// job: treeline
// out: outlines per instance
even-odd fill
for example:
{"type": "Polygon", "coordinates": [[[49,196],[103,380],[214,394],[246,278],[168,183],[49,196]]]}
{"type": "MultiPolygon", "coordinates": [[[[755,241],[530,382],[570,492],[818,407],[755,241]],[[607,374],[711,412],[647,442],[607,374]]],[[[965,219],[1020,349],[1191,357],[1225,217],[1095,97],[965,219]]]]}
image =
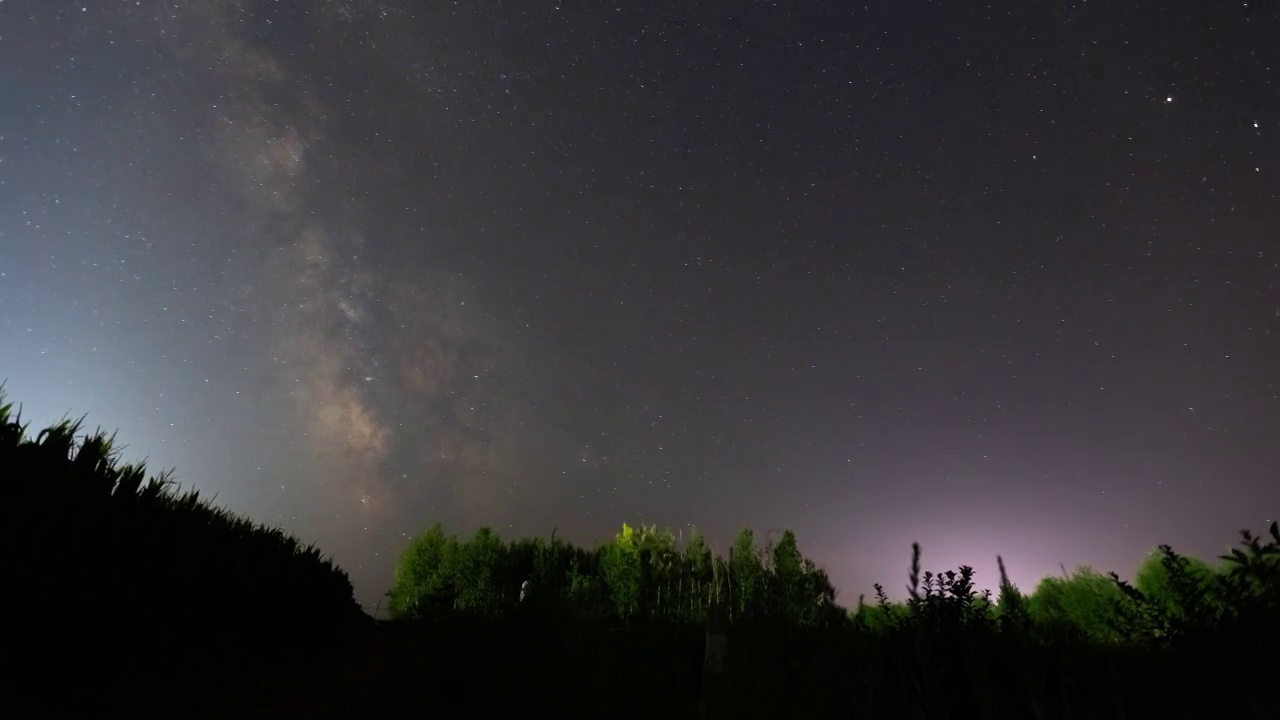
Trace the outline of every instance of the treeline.
{"type": "Polygon", "coordinates": [[[1139,567],[1131,584],[1112,572],[1105,575],[1085,566],[1068,575],[1044,578],[1028,596],[1007,580],[1002,562],[998,596],[975,590],[972,567],[938,574],[920,571],[920,546],[914,545],[909,575],[909,600],[891,603],[879,583],[871,605],[861,596],[852,620],[855,628],[881,632],[916,626],[930,628],[987,624],[1047,641],[1070,641],[1141,646],[1166,645],[1182,640],[1276,638],[1280,616],[1280,526],[1273,522],[1264,538],[1242,530],[1240,544],[1215,567],[1199,559],[1184,556],[1163,544],[1139,567]]]}
{"type": "Polygon", "coordinates": [[[588,551],[556,537],[518,539],[507,543],[486,527],[465,541],[448,534],[438,524],[410,542],[396,565],[394,585],[388,595],[390,613],[397,618],[426,618],[454,612],[493,618],[520,607],[552,609],[586,620],[704,622],[713,608],[723,607],[725,620],[773,619],[796,625],[843,624],[854,630],[880,632],[912,626],[940,627],[988,623],[1042,638],[1139,644],[1247,625],[1252,633],[1280,616],[1280,537],[1274,523],[1267,539],[1243,531],[1241,544],[1216,567],[1161,546],[1136,572],[1133,583],[1083,566],[1068,576],[1043,578],[1032,593],[1024,594],[1001,574],[997,594],[979,588],[971,566],[939,573],[921,570],[920,547],[915,544],[908,575],[910,598],[892,603],[879,583],[870,603],[863,595],[847,617],[825,572],[798,550],[795,533],[786,530],[776,542],[758,543],[751,529],[741,530],[726,557],[714,553],[696,530],[681,542],[672,531],[624,525],[615,538],[588,551]]]}
{"type": "Polygon", "coordinates": [[[194,491],[180,492],[168,474],[148,475],[144,464],[120,464],[110,436],[81,433],[81,422],[61,421],[32,436],[13,408],[0,397],[0,478],[5,490],[0,507],[0,560],[10,607],[36,621],[14,623],[5,648],[23,659],[19,664],[34,670],[48,657],[61,674],[92,679],[122,692],[128,689],[127,676],[143,673],[161,686],[179,683],[205,664],[237,658],[222,676],[266,658],[280,659],[296,651],[331,643],[368,620],[355,600],[349,576],[313,546],[306,546],[281,530],[263,526],[211,504],[194,491]]]}
{"type": "Polygon", "coordinates": [[[750,529],[741,530],[726,557],[714,553],[702,535],[696,531],[682,541],[673,532],[643,525],[635,528],[625,524],[613,539],[590,550],[574,546],[555,536],[506,542],[486,527],[464,541],[435,526],[410,542],[397,563],[393,588],[388,594],[390,612],[397,618],[424,618],[452,612],[492,617],[520,608],[560,612],[585,621],[626,622],[641,620],[703,623],[714,610],[730,621],[773,619],[796,625],[819,625],[842,621],[845,613],[835,602],[835,590],[825,572],[800,552],[794,532],[784,531],[778,539],[760,544],[750,529]]]}
{"type": "Polygon", "coordinates": [[[448,659],[432,669],[441,689],[498,713],[532,707],[566,713],[615,707],[633,708],[636,715],[679,714],[701,705],[704,717],[969,717],[996,718],[1271,717],[1267,691],[1280,643],[1280,528],[1273,523],[1262,538],[1243,532],[1240,545],[1214,567],[1162,547],[1139,568],[1132,583],[1084,568],[1063,577],[1046,578],[1025,594],[1001,575],[995,593],[979,589],[971,567],[937,573],[923,570],[920,546],[916,545],[904,573],[910,593],[904,602],[891,602],[882,587],[848,611],[839,607],[825,574],[797,550],[793,533],[762,546],[745,530],[724,558],[710,552],[696,533],[683,542],[653,528],[624,528],[612,540],[588,551],[555,538],[503,541],[487,529],[463,541],[436,527],[412,541],[400,559],[389,603],[394,615],[412,621],[394,624],[395,632],[418,642],[412,653],[448,659]],[[702,671],[710,613],[721,610],[726,619],[723,672],[712,676],[702,671]],[[575,678],[573,694],[562,693],[565,677],[575,678]],[[469,670],[479,664],[490,670],[482,678],[469,670]],[[501,697],[519,698],[515,705],[502,705],[501,697]]]}

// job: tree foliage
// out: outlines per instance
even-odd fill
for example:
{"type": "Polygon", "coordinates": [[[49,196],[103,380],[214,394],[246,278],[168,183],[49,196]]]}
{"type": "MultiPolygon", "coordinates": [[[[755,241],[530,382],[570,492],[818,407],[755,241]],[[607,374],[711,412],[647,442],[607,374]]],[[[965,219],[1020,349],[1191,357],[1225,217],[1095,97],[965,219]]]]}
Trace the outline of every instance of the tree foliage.
{"type": "Polygon", "coordinates": [[[711,605],[723,601],[731,606],[733,619],[761,618],[799,625],[817,625],[842,616],[835,603],[835,591],[825,572],[801,553],[794,532],[784,532],[777,543],[761,549],[750,529],[738,534],[728,559],[715,555],[702,535],[695,531],[682,544],[672,532],[648,525],[632,526],[624,523],[612,540],[586,551],[557,539],[524,539],[505,544],[491,530],[483,529],[466,542],[445,534],[438,524],[410,542],[399,559],[393,587],[388,594],[393,615],[406,618],[427,617],[444,611],[497,616],[523,605],[565,613],[580,618],[624,623],[640,620],[703,622],[711,605]],[[525,600],[520,599],[519,588],[530,588],[525,600]]]}
{"type": "Polygon", "coordinates": [[[1032,621],[1045,632],[1071,635],[1098,641],[1114,641],[1118,639],[1116,626],[1123,622],[1128,608],[1128,599],[1112,579],[1087,567],[1081,567],[1068,577],[1049,577],[1042,580],[1028,600],[1027,611],[1032,621]]]}

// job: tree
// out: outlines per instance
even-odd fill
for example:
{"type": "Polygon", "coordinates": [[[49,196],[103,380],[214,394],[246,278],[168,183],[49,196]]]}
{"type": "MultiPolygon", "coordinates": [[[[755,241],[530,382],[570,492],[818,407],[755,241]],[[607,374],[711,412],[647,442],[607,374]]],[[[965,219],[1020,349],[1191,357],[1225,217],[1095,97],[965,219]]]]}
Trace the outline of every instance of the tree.
{"type": "Polygon", "coordinates": [[[997,599],[996,612],[997,620],[1001,629],[1010,633],[1024,631],[1028,621],[1026,606],[1026,599],[1016,585],[1010,582],[1002,556],[997,556],[997,563],[1000,576],[999,591],[997,599]]]}
{"type": "Polygon", "coordinates": [[[482,527],[461,549],[456,577],[457,591],[456,609],[484,615],[493,615],[501,612],[506,594],[516,595],[518,588],[502,588],[502,569],[506,554],[506,549],[500,537],[488,527],[482,527]]]}
{"type": "Polygon", "coordinates": [[[804,623],[825,625],[835,622],[843,622],[847,619],[845,613],[836,603],[837,591],[826,572],[809,559],[804,558],[804,582],[805,594],[802,599],[804,611],[799,620],[804,623]]]}
{"type": "Polygon", "coordinates": [[[389,608],[393,616],[403,617],[420,615],[452,608],[456,597],[456,589],[454,573],[458,547],[456,539],[446,535],[438,522],[423,534],[413,539],[400,557],[395,568],[394,583],[389,594],[389,608]]]}
{"type": "Polygon", "coordinates": [[[675,596],[678,591],[678,581],[680,569],[680,556],[675,547],[675,535],[668,530],[659,530],[654,526],[649,526],[645,531],[642,542],[643,550],[642,557],[648,570],[646,574],[650,587],[644,589],[652,609],[651,616],[670,619],[678,613],[679,601],[675,596]]]}
{"type": "Polygon", "coordinates": [[[640,610],[641,568],[639,553],[633,529],[624,523],[614,542],[601,549],[600,565],[605,585],[608,589],[610,599],[619,618],[625,620],[632,618],[640,610]]]}
{"type": "Polygon", "coordinates": [[[772,581],[770,585],[773,596],[770,600],[771,610],[784,620],[791,623],[797,623],[807,615],[811,617],[818,598],[811,597],[806,586],[807,579],[806,574],[805,559],[799,551],[795,534],[790,530],[785,530],[777,543],[771,547],[771,567],[772,581]]]}
{"type": "Polygon", "coordinates": [[[1070,576],[1065,578],[1051,577],[1042,579],[1035,591],[1027,600],[1027,611],[1030,618],[1044,633],[1108,642],[1120,640],[1116,627],[1123,622],[1123,607],[1129,601],[1110,578],[1083,565],[1070,576]]]}
{"type": "Polygon", "coordinates": [[[760,602],[764,570],[752,530],[745,527],[738,535],[730,551],[729,564],[729,587],[735,618],[748,617],[757,611],[757,606],[760,602]]]}
{"type": "Polygon", "coordinates": [[[710,606],[714,589],[715,576],[713,555],[702,534],[695,529],[684,549],[683,556],[686,569],[686,585],[682,604],[686,607],[686,618],[691,621],[700,622],[705,618],[706,609],[710,606]]]}
{"type": "Polygon", "coordinates": [[[598,565],[593,560],[592,554],[580,550],[575,552],[570,561],[566,584],[566,592],[570,606],[578,617],[593,620],[601,620],[613,611],[613,606],[606,598],[606,589],[601,581],[598,565]]]}
{"type": "Polygon", "coordinates": [[[537,544],[534,554],[530,577],[533,587],[533,602],[542,607],[555,607],[567,598],[569,589],[569,572],[574,549],[563,541],[553,529],[549,542],[537,544]]]}
{"type": "Polygon", "coordinates": [[[1201,619],[1206,620],[1216,616],[1222,610],[1214,602],[1215,587],[1217,583],[1216,572],[1207,564],[1199,559],[1176,554],[1168,545],[1162,545],[1141,564],[1134,578],[1134,585],[1160,612],[1176,623],[1183,624],[1201,619]]]}

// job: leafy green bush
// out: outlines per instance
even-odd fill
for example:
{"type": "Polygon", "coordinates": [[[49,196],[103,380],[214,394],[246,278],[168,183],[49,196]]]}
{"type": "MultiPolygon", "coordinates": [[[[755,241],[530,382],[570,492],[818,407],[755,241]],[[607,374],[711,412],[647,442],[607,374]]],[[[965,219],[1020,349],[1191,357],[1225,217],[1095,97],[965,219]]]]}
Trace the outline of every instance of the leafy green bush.
{"type": "Polygon", "coordinates": [[[1100,642],[1118,642],[1122,638],[1116,627],[1123,622],[1127,611],[1131,611],[1131,602],[1111,578],[1082,566],[1067,578],[1047,577],[1042,580],[1027,601],[1027,610],[1030,618],[1042,635],[1058,637],[1065,635],[1100,642]]]}

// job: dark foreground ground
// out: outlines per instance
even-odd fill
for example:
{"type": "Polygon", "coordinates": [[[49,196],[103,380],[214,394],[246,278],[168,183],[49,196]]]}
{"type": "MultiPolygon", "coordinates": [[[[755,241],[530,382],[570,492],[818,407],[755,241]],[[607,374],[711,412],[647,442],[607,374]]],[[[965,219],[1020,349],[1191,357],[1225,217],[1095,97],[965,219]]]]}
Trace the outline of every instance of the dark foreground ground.
{"type": "Polygon", "coordinates": [[[286,670],[263,674],[259,681],[249,680],[203,712],[205,718],[331,718],[390,717],[471,718],[547,712],[562,718],[653,717],[655,712],[672,719],[698,717],[702,637],[694,628],[670,628],[588,634],[557,631],[555,627],[537,628],[440,627],[416,628],[383,624],[344,651],[329,657],[315,656],[286,670]],[[663,648],[671,649],[667,662],[647,662],[663,648]]]}
{"type": "MultiPolygon", "coordinates": [[[[1175,718],[1280,719],[1280,704],[1268,700],[1280,670],[1274,650],[1251,661],[1203,653],[1154,660],[1138,652],[1107,650],[1103,655],[1054,649],[1040,651],[969,637],[930,638],[918,644],[910,638],[856,645],[842,632],[817,632],[804,635],[760,628],[730,636],[730,672],[721,682],[703,679],[703,629],[696,627],[583,628],[542,621],[481,622],[456,619],[431,625],[376,624],[342,640],[314,642],[315,648],[289,659],[237,640],[238,651],[223,659],[144,658],[121,662],[96,676],[66,671],[77,655],[66,643],[43,653],[18,675],[10,672],[4,717],[257,718],[468,718],[533,717],[670,720],[685,718],[996,718],[1045,720],[1175,718]]],[[[129,658],[127,643],[115,656],[129,658]]]]}
{"type": "Polygon", "coordinates": [[[201,651],[196,637],[183,657],[138,656],[125,641],[105,660],[84,661],[85,656],[60,641],[35,650],[22,670],[5,675],[5,701],[0,716],[7,718],[71,717],[190,718],[467,718],[502,717],[510,713],[549,712],[558,717],[649,717],[660,711],[664,718],[698,717],[702,637],[698,628],[648,628],[629,630],[568,631],[549,623],[487,623],[456,620],[428,626],[379,623],[349,637],[318,642],[319,647],[287,657],[256,648],[251,640],[234,643],[241,651],[215,658],[201,651]]]}

